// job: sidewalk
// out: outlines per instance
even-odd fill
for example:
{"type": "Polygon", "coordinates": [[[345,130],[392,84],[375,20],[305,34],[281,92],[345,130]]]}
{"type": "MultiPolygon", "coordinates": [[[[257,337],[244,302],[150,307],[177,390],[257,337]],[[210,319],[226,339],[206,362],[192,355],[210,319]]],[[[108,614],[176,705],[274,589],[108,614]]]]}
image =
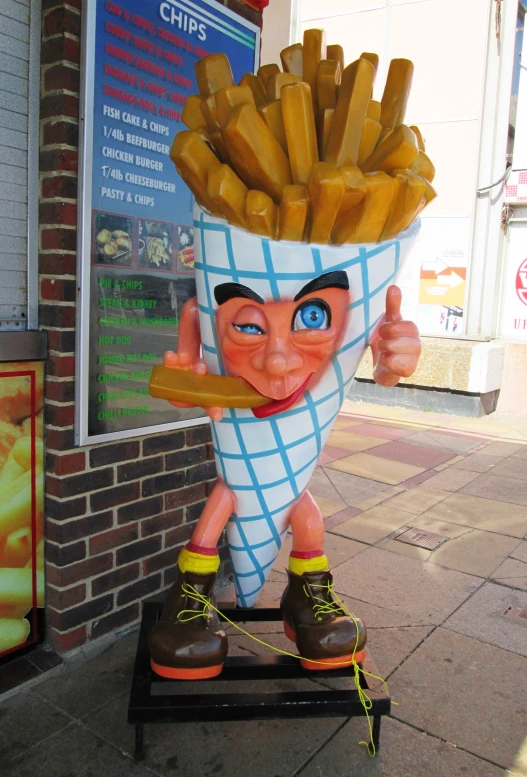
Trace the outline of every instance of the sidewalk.
{"type": "MultiPolygon", "coordinates": [[[[527,447],[527,417],[509,416],[469,419],[378,406],[347,404],[334,427],[310,486],[327,522],[326,550],[334,571],[335,589],[369,629],[369,649],[397,704],[382,725],[380,755],[373,760],[358,743],[368,737],[364,718],[145,726],[147,759],[142,765],[132,762],[133,730],[125,720],[137,632],[127,635],[99,657],[88,661],[79,656],[54,676],[0,704],[0,773],[6,777],[108,777],[160,775],[164,777],[467,777],[495,777],[506,774],[527,776],[527,447]],[[416,527],[448,538],[434,551],[397,541],[392,535],[404,527],[416,527]]],[[[279,599],[285,583],[284,569],[290,545],[288,538],[264,591],[265,603],[279,599]]],[[[231,633],[231,654],[263,653],[266,649],[246,637],[231,633]]],[[[259,637],[289,651],[291,645],[279,631],[263,637],[259,628],[259,637]]],[[[321,681],[308,678],[305,687],[318,688],[321,681]]],[[[203,684],[188,684],[189,694],[203,689],[203,684]]]]}

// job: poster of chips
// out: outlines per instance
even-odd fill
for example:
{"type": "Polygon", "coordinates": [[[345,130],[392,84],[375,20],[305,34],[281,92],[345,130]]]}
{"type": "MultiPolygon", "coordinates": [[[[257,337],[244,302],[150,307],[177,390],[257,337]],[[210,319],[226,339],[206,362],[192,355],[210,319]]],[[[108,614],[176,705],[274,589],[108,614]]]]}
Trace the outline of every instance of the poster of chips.
{"type": "Polygon", "coordinates": [[[0,364],[0,658],[38,642],[44,602],[44,554],[43,521],[44,485],[43,474],[43,396],[44,362],[22,362],[0,364]]]}

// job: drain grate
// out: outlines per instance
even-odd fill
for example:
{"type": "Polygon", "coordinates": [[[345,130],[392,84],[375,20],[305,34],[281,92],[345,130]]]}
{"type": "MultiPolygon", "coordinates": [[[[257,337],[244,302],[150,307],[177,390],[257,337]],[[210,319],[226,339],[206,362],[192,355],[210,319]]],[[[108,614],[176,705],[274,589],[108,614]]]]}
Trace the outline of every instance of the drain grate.
{"type": "Polygon", "coordinates": [[[503,616],[514,620],[523,621],[527,622],[527,609],[523,609],[519,607],[513,606],[508,606],[502,614],[503,616]]]}
{"type": "Polygon", "coordinates": [[[397,541],[412,545],[429,550],[435,550],[441,545],[449,539],[448,537],[416,527],[403,527],[392,537],[397,541]]]}

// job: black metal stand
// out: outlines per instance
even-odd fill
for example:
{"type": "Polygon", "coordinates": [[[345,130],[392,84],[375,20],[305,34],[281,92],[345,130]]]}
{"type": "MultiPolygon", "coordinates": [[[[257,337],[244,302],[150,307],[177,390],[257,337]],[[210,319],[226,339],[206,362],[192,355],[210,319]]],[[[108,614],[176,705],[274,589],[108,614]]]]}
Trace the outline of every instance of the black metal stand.
{"type": "MultiPolygon", "coordinates": [[[[346,690],[323,689],[319,691],[255,692],[241,692],[236,689],[239,682],[248,680],[317,679],[354,676],[351,667],[313,672],[303,669],[297,659],[285,656],[227,657],[220,677],[207,682],[228,681],[232,690],[227,693],[185,694],[185,681],[165,680],[151,671],[148,636],[158,618],[162,604],[147,602],[144,606],[128,711],[128,722],[135,725],[135,761],[144,761],[144,724],[171,721],[224,721],[301,717],[343,717],[364,716],[365,712],[356,689],[346,690]],[[181,686],[181,694],[152,694],[152,686],[169,682],[181,686]]],[[[376,751],[379,751],[381,716],[390,713],[391,701],[380,681],[361,674],[361,685],[373,703],[370,712],[373,717],[373,737],[376,751]]],[[[223,609],[224,614],[233,622],[282,622],[281,610],[277,608],[246,609],[223,609]]],[[[379,674],[368,652],[362,668],[371,675],[379,674]]]]}

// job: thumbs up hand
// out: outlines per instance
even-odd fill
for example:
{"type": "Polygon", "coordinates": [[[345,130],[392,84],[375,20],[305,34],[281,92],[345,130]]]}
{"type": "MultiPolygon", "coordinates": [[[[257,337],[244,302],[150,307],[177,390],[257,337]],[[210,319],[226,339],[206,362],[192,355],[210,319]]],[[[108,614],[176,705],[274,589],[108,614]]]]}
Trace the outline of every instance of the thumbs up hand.
{"type": "Polygon", "coordinates": [[[403,321],[400,311],[402,296],[401,291],[397,286],[393,285],[387,289],[385,316],[371,343],[374,366],[374,379],[377,384],[384,386],[395,386],[399,381],[401,377],[409,377],[415,372],[421,351],[421,344],[417,327],[412,321],[403,321]]]}

